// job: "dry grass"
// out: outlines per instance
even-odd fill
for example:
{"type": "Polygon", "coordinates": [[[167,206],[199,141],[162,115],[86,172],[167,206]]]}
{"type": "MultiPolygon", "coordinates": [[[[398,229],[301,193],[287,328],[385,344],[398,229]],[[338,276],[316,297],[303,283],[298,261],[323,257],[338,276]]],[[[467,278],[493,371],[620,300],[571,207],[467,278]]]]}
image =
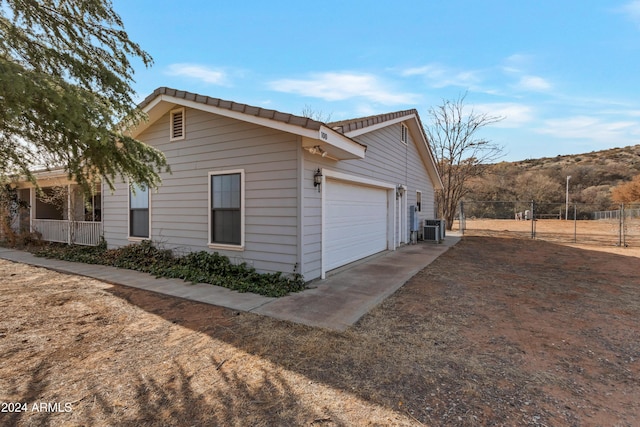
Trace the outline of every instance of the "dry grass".
{"type": "Polygon", "coordinates": [[[338,333],[252,315],[12,263],[0,261],[0,303],[4,309],[0,322],[0,402],[72,402],[72,413],[0,413],[0,424],[7,425],[341,425],[634,425],[640,415],[639,317],[640,307],[639,258],[523,239],[467,237],[345,333],[338,333]]]}
{"type": "MultiPolygon", "coordinates": [[[[619,220],[587,220],[569,221],[553,219],[536,220],[534,224],[530,221],[519,221],[507,219],[498,220],[492,219],[467,219],[465,235],[480,236],[516,237],[526,239],[531,238],[533,225],[536,239],[550,242],[583,245],[579,247],[586,247],[599,250],[607,250],[613,248],[630,248],[630,252],[636,252],[640,247],[640,219],[627,219],[624,225],[624,235],[620,236],[621,226],[619,220]]],[[[460,230],[457,220],[453,229],[460,230]]]]}

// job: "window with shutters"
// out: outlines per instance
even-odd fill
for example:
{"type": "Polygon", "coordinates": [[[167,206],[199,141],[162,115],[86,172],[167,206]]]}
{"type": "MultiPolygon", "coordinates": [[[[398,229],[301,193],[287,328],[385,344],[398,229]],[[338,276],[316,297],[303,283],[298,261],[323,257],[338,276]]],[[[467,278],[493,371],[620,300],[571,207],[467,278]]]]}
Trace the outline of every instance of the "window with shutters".
{"type": "Polygon", "coordinates": [[[184,107],[179,109],[175,109],[170,112],[170,141],[180,140],[185,138],[185,111],[184,107]]]}

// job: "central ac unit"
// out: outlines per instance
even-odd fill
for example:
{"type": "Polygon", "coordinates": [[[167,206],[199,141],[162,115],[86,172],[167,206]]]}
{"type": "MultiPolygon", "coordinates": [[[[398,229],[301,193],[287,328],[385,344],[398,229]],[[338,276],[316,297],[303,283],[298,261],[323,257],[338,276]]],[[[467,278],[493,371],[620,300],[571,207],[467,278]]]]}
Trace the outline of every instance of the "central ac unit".
{"type": "Polygon", "coordinates": [[[425,218],[423,229],[423,237],[425,241],[430,241],[438,243],[442,242],[444,240],[445,236],[446,223],[445,220],[439,219],[430,220],[425,218]]]}

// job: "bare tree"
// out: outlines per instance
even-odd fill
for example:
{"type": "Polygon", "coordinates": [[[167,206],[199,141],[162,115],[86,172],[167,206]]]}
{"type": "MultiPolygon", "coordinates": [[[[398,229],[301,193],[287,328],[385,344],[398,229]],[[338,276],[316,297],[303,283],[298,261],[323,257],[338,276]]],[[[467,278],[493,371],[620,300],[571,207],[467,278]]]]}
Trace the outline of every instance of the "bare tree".
{"type": "Polygon", "coordinates": [[[501,121],[505,117],[495,116],[484,113],[475,113],[472,108],[468,114],[465,110],[466,93],[455,100],[443,100],[442,104],[429,110],[431,125],[425,129],[436,161],[438,170],[445,188],[436,195],[439,215],[447,221],[447,228],[451,229],[459,202],[469,191],[468,184],[471,179],[481,175],[483,171],[483,165],[494,162],[502,155],[503,147],[477,136],[477,131],[486,126],[501,121]]]}
{"type": "Polygon", "coordinates": [[[302,115],[303,117],[318,121],[325,123],[329,123],[331,120],[332,113],[326,114],[321,110],[317,110],[313,109],[310,105],[306,104],[302,110],[302,115]]]}

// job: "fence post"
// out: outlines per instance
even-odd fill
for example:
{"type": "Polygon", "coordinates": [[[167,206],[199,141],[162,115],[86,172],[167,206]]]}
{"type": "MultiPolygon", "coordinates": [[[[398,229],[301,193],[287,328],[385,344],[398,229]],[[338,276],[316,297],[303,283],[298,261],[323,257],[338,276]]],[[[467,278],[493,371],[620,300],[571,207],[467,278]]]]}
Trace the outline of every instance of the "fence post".
{"type": "Polygon", "coordinates": [[[623,202],[620,206],[620,227],[622,238],[622,247],[625,248],[627,247],[627,233],[625,221],[624,204],[623,202]]]}
{"type": "Polygon", "coordinates": [[[577,205],[578,204],[574,203],[574,243],[577,243],[577,205]]]}
{"type": "MultiPolygon", "coordinates": [[[[622,247],[622,217],[623,216],[619,215],[619,239],[618,246],[621,247],[622,247]]],[[[621,204],[620,206],[619,204],[619,208],[618,212],[621,213],[623,209],[623,204],[621,204]]]]}
{"type": "Polygon", "coordinates": [[[531,204],[531,238],[534,239],[536,234],[535,225],[535,203],[532,199],[531,204]]]}
{"type": "Polygon", "coordinates": [[[466,226],[464,214],[464,202],[460,200],[459,215],[459,221],[461,234],[464,236],[464,233],[466,226]]]}

